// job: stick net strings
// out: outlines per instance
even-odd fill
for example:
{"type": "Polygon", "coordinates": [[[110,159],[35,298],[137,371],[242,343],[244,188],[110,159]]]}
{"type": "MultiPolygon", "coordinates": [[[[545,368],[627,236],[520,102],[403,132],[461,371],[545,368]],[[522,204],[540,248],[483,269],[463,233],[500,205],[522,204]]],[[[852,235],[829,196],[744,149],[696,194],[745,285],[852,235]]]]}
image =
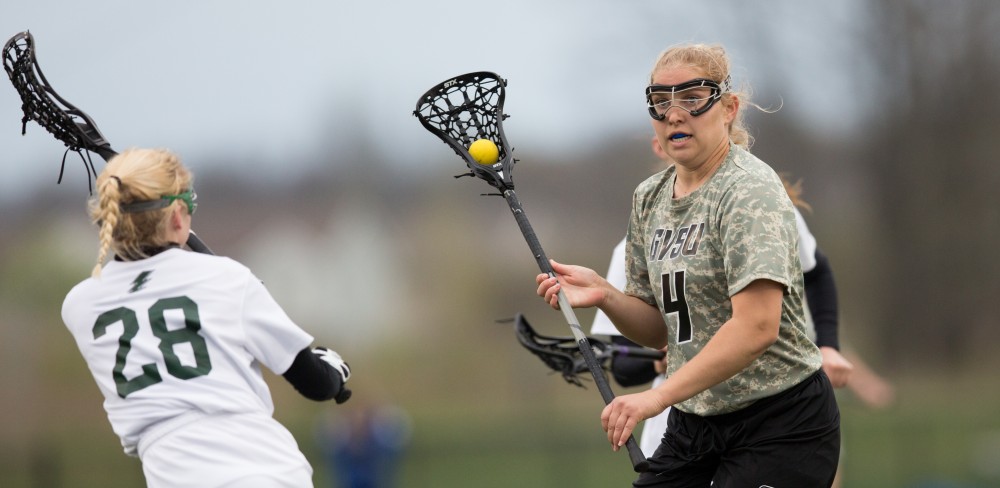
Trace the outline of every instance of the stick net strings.
{"type": "MultiPolygon", "coordinates": [[[[467,147],[476,139],[488,139],[497,143],[501,142],[500,129],[500,121],[503,99],[502,95],[503,85],[499,79],[480,76],[467,83],[460,81],[450,86],[442,87],[437,93],[426,98],[418,111],[420,117],[445,135],[467,147]]],[[[506,149],[502,144],[498,144],[501,161],[506,155],[506,149]]]]}
{"type": "Polygon", "coordinates": [[[24,115],[22,119],[22,135],[26,133],[26,125],[29,120],[34,120],[74,151],[82,150],[87,146],[76,129],[76,108],[71,106],[61,107],[54,99],[60,99],[51,89],[34,60],[33,48],[29,38],[21,37],[10,43],[4,53],[4,64],[12,83],[22,99],[22,108],[24,115]],[[44,90],[49,95],[39,94],[38,90],[44,90]]]}
{"type": "MultiPolygon", "coordinates": [[[[25,32],[10,39],[3,49],[3,65],[22,102],[22,135],[26,134],[27,123],[32,119],[67,146],[67,152],[63,157],[59,178],[60,183],[65,165],[65,158],[69,151],[78,153],[83,160],[88,174],[88,187],[91,175],[95,180],[98,175],[91,159],[83,156],[83,150],[92,150],[94,143],[84,137],[86,127],[94,125],[84,114],[60,97],[49,85],[35,59],[32,37],[25,32]]],[[[92,136],[103,142],[103,137],[97,134],[92,136]]]]}

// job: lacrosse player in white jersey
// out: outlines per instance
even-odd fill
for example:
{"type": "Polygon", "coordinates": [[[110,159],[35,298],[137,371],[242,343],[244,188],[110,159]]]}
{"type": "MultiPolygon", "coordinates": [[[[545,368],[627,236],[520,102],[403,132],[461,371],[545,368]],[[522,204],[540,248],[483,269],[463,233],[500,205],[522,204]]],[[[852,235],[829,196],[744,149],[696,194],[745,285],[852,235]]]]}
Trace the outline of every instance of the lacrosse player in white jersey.
{"type": "Polygon", "coordinates": [[[97,180],[97,193],[89,202],[90,216],[99,225],[100,249],[93,275],[73,288],[65,299],[61,313],[105,399],[104,408],[126,454],[140,458],[148,487],[312,487],[312,469],[290,432],[273,418],[273,403],[259,366],[284,376],[302,395],[314,400],[347,401],[351,392],[345,387],[351,369],[336,352],[312,346],[313,337],[294,324],[250,270],[233,259],[183,250],[196,206],[191,174],[174,154],[164,150],[130,149],[111,159],[97,180]]]}

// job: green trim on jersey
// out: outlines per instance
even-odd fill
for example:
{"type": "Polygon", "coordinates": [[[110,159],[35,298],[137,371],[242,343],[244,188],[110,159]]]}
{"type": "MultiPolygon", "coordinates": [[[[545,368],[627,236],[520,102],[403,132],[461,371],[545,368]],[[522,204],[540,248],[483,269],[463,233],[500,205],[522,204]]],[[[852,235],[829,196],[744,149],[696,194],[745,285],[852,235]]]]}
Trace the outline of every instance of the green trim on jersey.
{"type": "Polygon", "coordinates": [[[688,413],[706,416],[738,411],[759,399],[779,393],[801,382],[821,367],[821,354],[805,332],[803,276],[798,251],[798,236],[793,207],[778,175],[765,163],[733,143],[726,158],[714,175],[692,194],[675,200],[672,196],[676,172],[673,166],[647,179],[636,188],[626,247],[627,293],[659,308],[668,327],[668,375],[674,372],[700,352],[732,314],[731,297],[755,280],[766,279],[785,285],[778,340],[746,369],[675,407],[688,413]]]}

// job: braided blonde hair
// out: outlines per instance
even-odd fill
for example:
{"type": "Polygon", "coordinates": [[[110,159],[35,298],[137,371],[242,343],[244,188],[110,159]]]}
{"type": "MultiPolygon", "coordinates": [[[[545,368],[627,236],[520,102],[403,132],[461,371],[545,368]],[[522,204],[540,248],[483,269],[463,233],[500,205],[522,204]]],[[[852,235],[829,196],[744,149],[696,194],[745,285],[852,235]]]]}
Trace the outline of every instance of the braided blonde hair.
{"type": "Polygon", "coordinates": [[[723,90],[722,103],[730,103],[734,97],[741,101],[735,117],[729,128],[730,140],[735,144],[748,149],[753,141],[744,121],[744,106],[753,105],[750,101],[750,91],[747,86],[738,90],[731,87],[731,79],[730,60],[725,50],[721,45],[713,44],[682,44],[673,46],[662,52],[655,63],[650,76],[650,83],[657,72],[666,68],[687,67],[701,71],[706,78],[718,83],[723,90]]]}
{"type": "Polygon", "coordinates": [[[148,257],[145,250],[167,245],[166,233],[170,213],[174,205],[185,205],[177,199],[165,208],[132,213],[123,213],[121,205],[158,199],[165,195],[176,195],[192,187],[193,176],[176,155],[164,149],[128,149],[110,160],[96,181],[97,194],[87,203],[91,220],[98,225],[100,244],[97,261],[92,273],[92,277],[98,277],[111,252],[126,260],[135,260],[148,257]]]}

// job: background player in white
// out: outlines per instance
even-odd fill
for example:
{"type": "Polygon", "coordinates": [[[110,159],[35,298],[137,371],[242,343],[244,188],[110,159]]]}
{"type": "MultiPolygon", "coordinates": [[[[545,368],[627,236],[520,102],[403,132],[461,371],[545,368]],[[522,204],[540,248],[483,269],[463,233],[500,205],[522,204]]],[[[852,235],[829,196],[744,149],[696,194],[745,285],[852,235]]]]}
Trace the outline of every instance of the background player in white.
{"type": "Polygon", "coordinates": [[[97,180],[97,193],[89,202],[90,216],[99,225],[100,252],[92,277],[75,286],[65,298],[61,315],[105,398],[104,407],[126,453],[140,458],[148,487],[312,487],[312,469],[291,434],[273,418],[273,403],[259,366],[283,375],[301,393],[310,399],[346,401],[351,393],[345,386],[351,370],[338,354],[324,348],[310,348],[314,338],[295,325],[248,268],[229,258],[183,251],[196,205],[191,174],[174,154],[164,150],[130,149],[111,159],[97,180]]]}
{"type": "Polygon", "coordinates": [[[603,310],[625,336],[647,347],[667,349],[668,375],[656,389],[617,397],[602,411],[601,422],[615,451],[622,446],[638,423],[672,406],[666,435],[650,460],[650,470],[639,475],[633,486],[683,487],[788,486],[828,486],[833,482],[839,455],[839,412],[831,384],[821,368],[821,353],[806,334],[803,281],[793,207],[776,172],[737,143],[747,135],[741,117],[746,95],[731,90],[728,56],[721,46],[683,45],[667,49],[655,62],[646,92],[654,134],[674,165],[642,182],[635,191],[626,244],[626,291],[622,293],[591,269],[552,262],[557,279],[540,273],[537,278],[539,295],[557,309],[560,289],[573,307],[595,306],[603,310]]]}

